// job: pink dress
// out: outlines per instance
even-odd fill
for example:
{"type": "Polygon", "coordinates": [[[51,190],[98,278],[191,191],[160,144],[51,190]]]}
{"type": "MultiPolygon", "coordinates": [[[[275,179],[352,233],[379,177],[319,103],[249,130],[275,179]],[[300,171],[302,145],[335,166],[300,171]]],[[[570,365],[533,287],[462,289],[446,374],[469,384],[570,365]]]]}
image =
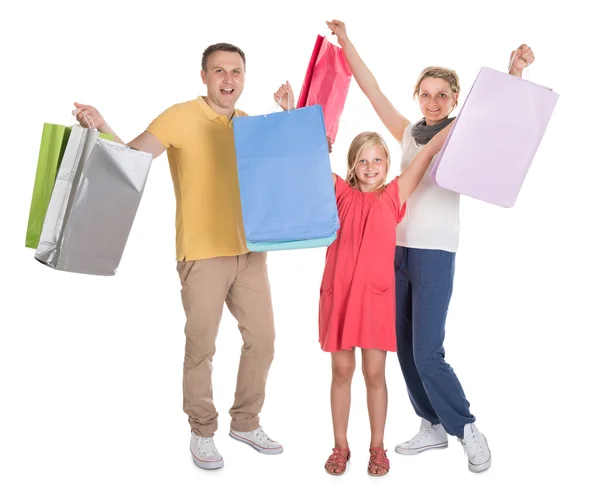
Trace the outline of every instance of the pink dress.
{"type": "Polygon", "coordinates": [[[319,316],[319,341],[323,350],[329,352],[358,348],[396,351],[395,314],[395,279],[394,262],[396,242],[396,227],[404,216],[405,205],[400,203],[397,177],[387,184],[382,194],[364,193],[352,187],[338,176],[335,186],[340,225],[336,241],[327,249],[325,269],[320,291],[319,316]]]}

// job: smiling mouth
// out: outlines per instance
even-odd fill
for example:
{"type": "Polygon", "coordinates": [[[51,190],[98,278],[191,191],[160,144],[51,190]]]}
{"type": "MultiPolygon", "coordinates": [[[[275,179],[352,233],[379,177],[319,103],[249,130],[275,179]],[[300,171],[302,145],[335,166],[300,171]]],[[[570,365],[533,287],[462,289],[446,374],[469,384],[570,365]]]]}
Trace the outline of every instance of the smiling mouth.
{"type": "Polygon", "coordinates": [[[225,88],[220,90],[221,92],[222,93],[226,95],[231,95],[234,91],[234,89],[229,88],[225,88]]]}
{"type": "Polygon", "coordinates": [[[379,174],[376,172],[372,173],[365,173],[365,177],[369,178],[373,178],[377,176],[379,174]]]}

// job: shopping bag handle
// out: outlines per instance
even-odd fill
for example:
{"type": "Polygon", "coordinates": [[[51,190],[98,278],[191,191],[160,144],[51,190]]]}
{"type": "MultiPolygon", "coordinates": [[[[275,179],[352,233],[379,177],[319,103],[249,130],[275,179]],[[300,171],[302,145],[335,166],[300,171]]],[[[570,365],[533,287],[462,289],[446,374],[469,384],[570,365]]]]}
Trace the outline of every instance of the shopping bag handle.
{"type": "MultiPolygon", "coordinates": [[[[275,105],[268,110],[264,115],[265,119],[266,118],[268,114],[273,113],[279,108],[282,102],[282,99],[280,98],[275,105]]],[[[290,112],[290,96],[288,91],[287,101],[288,99],[288,108],[287,112],[290,112]]]]}
{"type": "MultiPolygon", "coordinates": [[[[84,110],[82,113],[89,127],[88,129],[92,129],[95,130],[96,128],[93,122],[87,115],[84,110]]],[[[71,116],[70,125],[72,127],[74,123],[72,122],[77,119],[76,118],[77,113],[77,109],[75,109],[71,112],[71,116]]]]}
{"type": "Polygon", "coordinates": [[[329,29],[328,29],[324,31],[326,32],[325,33],[321,32],[318,34],[321,36],[329,43],[339,48],[340,48],[340,45],[338,41],[336,36],[332,34],[331,33],[329,29]]]}

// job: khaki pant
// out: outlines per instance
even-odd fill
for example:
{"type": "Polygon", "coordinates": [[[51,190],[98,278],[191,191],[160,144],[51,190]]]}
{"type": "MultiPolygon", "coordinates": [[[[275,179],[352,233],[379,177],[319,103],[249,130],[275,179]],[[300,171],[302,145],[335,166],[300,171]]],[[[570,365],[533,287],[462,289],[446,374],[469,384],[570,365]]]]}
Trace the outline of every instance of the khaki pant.
{"type": "Polygon", "coordinates": [[[182,286],[182,300],[187,319],[185,330],[186,338],[183,381],[183,406],[193,431],[202,437],[212,437],[217,429],[217,415],[212,396],[212,361],[215,351],[215,344],[224,302],[236,320],[243,339],[234,404],[230,410],[232,431],[251,431],[259,427],[259,414],[264,403],[266,379],[273,359],[275,334],[269,281],[267,273],[265,253],[249,253],[244,255],[178,262],[177,266],[182,286]]]}

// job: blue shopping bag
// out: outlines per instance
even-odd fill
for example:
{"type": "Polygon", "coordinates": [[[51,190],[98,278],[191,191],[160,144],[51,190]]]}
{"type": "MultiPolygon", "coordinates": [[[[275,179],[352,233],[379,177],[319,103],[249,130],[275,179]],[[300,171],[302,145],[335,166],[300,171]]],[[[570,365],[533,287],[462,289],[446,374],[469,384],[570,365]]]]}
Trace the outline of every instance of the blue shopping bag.
{"type": "Polygon", "coordinates": [[[310,248],[329,247],[335,240],[337,235],[335,232],[332,236],[325,238],[317,238],[308,240],[304,240],[283,242],[267,242],[253,243],[246,240],[247,248],[251,251],[256,252],[260,252],[280,250],[305,249],[310,248]]]}
{"type": "Polygon", "coordinates": [[[316,246],[327,246],[332,243],[339,228],[339,222],[322,109],[319,105],[265,115],[236,117],[233,121],[234,137],[238,170],[244,228],[248,245],[251,250],[263,250],[305,248],[316,246]]]}

